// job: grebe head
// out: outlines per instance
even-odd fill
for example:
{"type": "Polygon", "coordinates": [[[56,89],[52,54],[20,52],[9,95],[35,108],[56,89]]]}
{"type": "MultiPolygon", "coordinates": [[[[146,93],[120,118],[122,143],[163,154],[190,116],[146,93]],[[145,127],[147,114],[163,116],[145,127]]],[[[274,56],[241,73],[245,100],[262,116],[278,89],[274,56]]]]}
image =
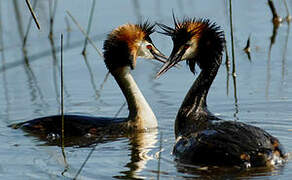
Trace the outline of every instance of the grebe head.
{"type": "Polygon", "coordinates": [[[111,71],[117,68],[121,67],[128,66],[132,69],[134,69],[136,65],[136,61],[137,57],[140,57],[148,59],[155,59],[163,62],[167,59],[154,45],[149,35],[154,32],[154,25],[152,25],[146,21],[145,23],[141,24],[126,24],[119,27],[113,30],[108,36],[104,44],[104,55],[105,61],[107,68],[111,71]]]}
{"type": "Polygon", "coordinates": [[[221,59],[225,40],[223,31],[220,30],[220,27],[206,19],[192,19],[186,18],[182,21],[178,22],[173,15],[175,29],[162,24],[157,24],[165,31],[161,33],[172,37],[173,43],[173,49],[170,56],[168,60],[159,71],[156,76],[157,77],[164,73],[173,66],[180,61],[187,60],[190,69],[194,74],[195,70],[195,66],[197,63],[201,70],[211,68],[213,63],[221,64],[221,59]]]}

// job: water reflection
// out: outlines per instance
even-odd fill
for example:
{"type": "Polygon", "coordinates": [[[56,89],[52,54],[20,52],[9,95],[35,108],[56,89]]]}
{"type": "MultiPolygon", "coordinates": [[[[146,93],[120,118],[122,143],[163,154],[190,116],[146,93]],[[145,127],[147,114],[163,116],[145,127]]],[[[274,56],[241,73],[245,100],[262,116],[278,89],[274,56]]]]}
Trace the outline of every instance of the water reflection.
{"type": "MultiPolygon", "coordinates": [[[[93,0],[92,2],[91,9],[90,13],[89,20],[87,28],[87,30],[86,34],[89,36],[91,28],[92,21],[95,7],[95,2],[97,1],[93,0]]],[[[86,54],[86,49],[88,42],[88,38],[86,37],[84,42],[84,46],[82,51],[82,55],[85,56],[86,54]]]]}
{"type": "Polygon", "coordinates": [[[270,68],[271,60],[271,56],[272,48],[275,43],[278,31],[278,29],[280,25],[280,23],[279,22],[274,20],[276,18],[278,18],[278,16],[277,16],[273,18],[273,28],[272,34],[270,38],[270,43],[268,52],[267,69],[266,88],[265,95],[268,100],[269,98],[269,93],[271,77],[271,66],[270,68]]]}
{"type": "Polygon", "coordinates": [[[239,112],[238,100],[237,95],[237,89],[236,76],[233,75],[232,78],[233,76],[233,83],[234,97],[234,102],[235,110],[233,114],[234,119],[235,121],[239,120],[238,116],[237,116],[239,112]]]}
{"type": "MultiPolygon", "coordinates": [[[[120,171],[118,175],[113,176],[114,178],[121,179],[135,179],[144,178],[138,173],[146,169],[148,160],[153,160],[154,156],[148,153],[153,150],[154,147],[156,147],[158,130],[152,129],[145,132],[132,133],[127,135],[115,136],[110,137],[106,136],[92,137],[89,136],[65,138],[64,143],[65,141],[65,147],[70,147],[80,148],[91,147],[93,148],[90,152],[83,164],[81,165],[80,172],[78,170],[77,176],[81,172],[83,167],[86,166],[86,162],[91,158],[91,154],[97,149],[95,147],[103,143],[118,141],[127,138],[129,139],[128,150],[130,151],[129,156],[129,160],[124,166],[129,170],[124,171],[120,171]]],[[[55,141],[51,141],[46,137],[39,136],[35,136],[43,144],[38,144],[42,146],[61,145],[60,139],[55,140],[55,141]]],[[[66,175],[66,172],[70,169],[70,165],[66,162],[70,162],[70,156],[69,158],[64,155],[66,150],[63,149],[62,152],[65,166],[65,170],[62,174],[66,175]]],[[[35,134],[27,134],[30,136],[34,136],[35,134]]],[[[50,137],[51,140],[54,138],[50,137]]]]}
{"type": "Polygon", "coordinates": [[[161,13],[161,0],[157,0],[155,7],[156,16],[159,18],[158,21],[161,21],[162,16],[161,13]]]}
{"type": "Polygon", "coordinates": [[[3,113],[3,117],[5,117],[5,119],[9,120],[10,108],[10,97],[8,92],[9,92],[7,85],[7,78],[5,70],[6,70],[6,64],[4,46],[3,36],[2,13],[2,0],[0,3],[0,42],[1,60],[1,70],[3,71],[2,76],[2,80],[4,92],[5,101],[6,105],[5,112],[5,116],[3,113]]]}
{"type": "MultiPolygon", "coordinates": [[[[19,1],[13,1],[14,11],[15,9],[15,15],[18,27],[18,31],[20,36],[20,40],[23,44],[22,47],[23,59],[24,63],[23,64],[24,70],[26,74],[28,80],[28,84],[30,91],[31,98],[30,98],[32,103],[37,107],[35,110],[35,112],[40,112],[41,110],[40,106],[41,107],[46,106],[48,105],[44,99],[44,97],[41,88],[39,87],[37,79],[33,70],[30,65],[30,63],[27,52],[26,45],[26,39],[28,35],[31,21],[29,21],[29,25],[28,23],[26,34],[24,36],[23,28],[23,24],[20,11],[18,4],[19,1]],[[37,101],[38,96],[39,96],[41,101],[39,104],[37,101]]],[[[36,3],[33,4],[36,5],[36,3]]]]}
{"type": "MultiPolygon", "coordinates": [[[[91,67],[87,59],[87,57],[85,53],[83,56],[84,57],[84,61],[88,70],[90,78],[90,82],[92,86],[94,92],[95,98],[95,100],[98,100],[100,96],[100,90],[98,90],[96,85],[95,82],[94,75],[91,67]]],[[[83,51],[85,50],[85,46],[84,45],[84,49],[83,51]]]]}
{"type": "Polygon", "coordinates": [[[72,30],[67,16],[65,16],[66,30],[67,31],[66,35],[67,35],[66,39],[67,39],[65,47],[69,48],[68,47],[70,46],[71,32],[72,30]]]}
{"type": "MultiPolygon", "coordinates": [[[[46,50],[48,49],[45,49],[39,52],[35,52],[34,54],[28,56],[29,62],[31,63],[35,61],[39,60],[45,57],[53,55],[52,54],[52,49],[46,50]]],[[[7,61],[5,70],[8,70],[16,67],[23,64],[24,62],[22,57],[21,59],[14,60],[16,61],[14,62],[8,62],[7,61]]],[[[78,40],[69,44],[71,45],[69,46],[64,47],[64,52],[68,50],[73,49],[80,46],[84,41],[85,40],[78,40]]],[[[90,39],[94,40],[100,40],[102,39],[107,35],[103,33],[104,34],[99,34],[95,35],[90,39]]],[[[55,53],[59,53],[60,51],[60,46],[55,46],[54,54],[55,53]]],[[[4,72],[3,71],[1,68],[0,73],[4,72]]]]}
{"type": "MultiPolygon", "coordinates": [[[[50,41],[51,49],[51,54],[53,59],[52,64],[52,70],[53,80],[54,88],[56,96],[55,95],[56,101],[60,106],[59,96],[60,98],[58,83],[59,76],[57,75],[59,75],[58,70],[60,70],[60,69],[57,62],[58,62],[56,52],[55,44],[52,32],[50,32],[49,41],[50,41]]],[[[65,87],[64,85],[64,89],[65,91],[65,87]]]]}
{"type": "Polygon", "coordinates": [[[57,2],[59,1],[55,0],[52,0],[48,1],[49,5],[48,3],[49,7],[49,23],[50,21],[49,39],[53,39],[54,22],[55,17],[57,8],[57,2]]]}
{"type": "MultiPolygon", "coordinates": [[[[24,157],[19,152],[28,152],[28,149],[32,149],[29,154],[34,159],[43,159],[45,165],[41,166],[46,171],[47,179],[53,175],[56,168],[63,169],[63,164],[56,163],[45,158],[39,152],[46,153],[52,143],[46,140],[34,141],[29,138],[22,136],[21,131],[13,131],[5,125],[34,116],[44,115],[43,112],[54,111],[58,108],[59,98],[55,96],[59,88],[59,66],[54,61],[54,56],[58,63],[60,47],[57,38],[60,31],[66,32],[65,56],[74,53],[75,49],[83,47],[84,37],[78,34],[64,12],[64,8],[73,12],[80,21],[86,24],[92,1],[84,1],[81,6],[76,2],[55,0],[45,1],[31,0],[42,26],[42,31],[38,31],[34,25],[30,25],[31,17],[27,10],[24,2],[15,0],[0,2],[0,29],[0,66],[1,116],[1,138],[1,151],[2,157],[8,164],[0,167],[1,175],[15,178],[15,174],[7,173],[7,168],[19,167],[20,174],[30,171],[32,177],[43,177],[41,173],[33,165],[31,168],[28,161],[22,161],[24,157]],[[8,147],[10,143],[21,144],[13,155],[14,147],[8,147]],[[54,42],[46,41],[49,31],[54,42]],[[49,76],[50,82],[43,82],[45,78],[49,76]],[[22,105],[18,105],[25,100],[28,100],[22,105]],[[49,68],[48,74],[43,73],[49,68]],[[5,142],[9,136],[9,143],[5,142]],[[17,15],[19,20],[15,21],[17,15]],[[16,83],[26,84],[24,86],[16,83]],[[20,101],[19,96],[23,96],[20,101]]],[[[270,12],[268,8],[262,8],[267,1],[236,1],[234,5],[236,25],[236,35],[243,34],[249,30],[244,22],[252,24],[255,30],[252,35],[257,39],[256,46],[262,48],[269,37],[268,44],[269,52],[264,54],[258,51],[253,53],[253,64],[238,60],[247,58],[244,54],[237,53],[239,75],[236,86],[240,90],[237,94],[243,104],[247,102],[248,108],[241,107],[239,116],[243,116],[254,123],[266,129],[279,137],[288,150],[291,151],[289,132],[291,124],[287,119],[291,100],[291,84],[287,81],[291,79],[288,74],[291,56],[289,50],[291,42],[290,24],[283,23],[282,29],[273,25],[270,34],[260,28],[269,25],[270,21],[263,21],[270,12]],[[250,13],[244,16],[240,12],[245,10],[245,6],[250,8],[250,13]],[[266,63],[266,68],[262,69],[262,63],[266,63]],[[265,59],[268,61],[261,62],[260,59],[265,59]],[[250,2],[256,6],[250,7],[250,2]],[[279,61],[272,60],[278,57],[279,61]],[[248,77],[245,72],[250,72],[248,77]]],[[[101,45],[106,33],[116,25],[126,22],[135,22],[144,17],[152,21],[157,20],[171,23],[169,15],[172,9],[183,15],[191,17],[198,16],[209,17],[221,25],[227,24],[228,8],[225,8],[226,13],[221,15],[217,11],[213,11],[209,1],[197,1],[196,6],[196,11],[191,10],[196,1],[150,1],[146,3],[136,0],[123,2],[124,6],[115,1],[109,1],[98,1],[96,8],[101,7],[99,12],[98,21],[92,25],[92,38],[97,44],[101,45]],[[124,12],[123,16],[116,15],[117,9],[124,12]]],[[[85,177],[92,174],[93,179],[103,175],[109,177],[127,179],[136,178],[155,179],[157,173],[151,169],[156,169],[157,159],[142,155],[150,152],[157,143],[156,134],[149,138],[147,134],[140,135],[133,135],[129,137],[129,149],[120,149],[116,152],[115,167],[118,172],[113,172],[112,167],[99,167],[100,171],[96,171],[96,167],[87,167],[85,177]],[[125,162],[122,156],[125,152],[129,153],[129,157],[125,162]],[[139,139],[149,139],[147,144],[139,139]],[[117,168],[124,168],[124,172],[117,168]]],[[[282,174],[282,167],[270,170],[254,169],[247,172],[241,172],[237,169],[230,173],[222,170],[217,177],[215,170],[193,167],[189,167],[179,164],[175,165],[170,154],[173,142],[168,145],[163,145],[165,152],[165,158],[172,162],[162,161],[161,168],[162,172],[161,176],[170,178],[227,179],[232,179],[237,177],[245,179],[263,178],[276,179],[283,178],[289,179],[291,168],[290,162],[284,166],[286,170],[281,177],[272,175],[282,174]]],[[[89,89],[94,91],[94,94],[83,91],[74,94],[74,98],[85,98],[87,103],[96,105],[103,113],[114,114],[118,107],[109,96],[118,96],[121,91],[112,91],[110,82],[99,84],[104,78],[104,67],[90,61],[94,52],[88,47],[89,54],[85,63],[85,70],[78,69],[85,83],[89,82],[89,89]],[[104,88],[104,93],[100,94],[101,88],[104,88]]],[[[153,102],[158,113],[160,127],[168,134],[170,141],[174,140],[172,129],[173,123],[169,123],[173,118],[171,113],[167,113],[181,97],[176,92],[182,87],[177,87],[172,84],[161,86],[161,82],[152,79],[153,72],[157,71],[154,66],[153,71],[143,70],[136,73],[151,74],[142,84],[142,88],[149,89],[149,99],[153,102]]],[[[70,171],[80,167],[85,155],[81,148],[67,148],[74,152],[67,153],[67,160],[71,163],[70,171]],[[73,164],[72,159],[78,163],[73,164]]],[[[107,141],[94,138],[83,137],[72,140],[73,144],[67,146],[82,147],[90,147],[107,141]]],[[[220,93],[229,95],[233,91],[230,68],[230,62],[226,60],[226,80],[217,79],[217,83],[226,84],[226,89],[220,93]]],[[[227,108],[235,101],[223,103],[216,101],[217,95],[213,95],[214,108],[224,114],[233,113],[234,109],[227,108]]],[[[114,148],[124,143],[119,136],[111,139],[114,145],[108,143],[107,147],[114,148]]],[[[79,56],[68,63],[68,69],[76,68],[80,62],[79,56]]],[[[241,36],[235,36],[236,52],[242,52],[242,47],[238,48],[238,42],[247,42],[241,36]]],[[[218,7],[224,2],[226,7],[228,7],[228,0],[211,2],[216,6],[218,11],[224,11],[218,7]]],[[[80,105],[69,103],[71,109],[79,109],[80,105]]],[[[153,40],[163,47],[162,51],[166,51],[164,42],[153,40]]],[[[183,72],[175,75],[180,80],[184,80],[183,72]]],[[[91,157],[91,161],[103,161],[103,154],[98,159],[91,157]]],[[[69,81],[66,85],[71,91],[71,83],[75,89],[75,84],[69,81]]],[[[111,154],[106,148],[105,153],[111,154]]],[[[230,44],[230,38],[226,40],[230,44]]],[[[227,25],[224,29],[228,29],[227,25]]],[[[220,91],[219,87],[216,91],[220,91]]]]}
{"type": "Polygon", "coordinates": [[[285,78],[285,75],[287,75],[287,67],[286,63],[287,57],[286,58],[287,52],[288,43],[290,31],[290,22],[286,23],[288,24],[285,40],[283,51],[282,62],[282,74],[281,72],[282,81],[281,81],[282,86],[281,90],[283,87],[284,82],[285,78]]]}
{"type": "Polygon", "coordinates": [[[142,22],[142,16],[140,6],[140,2],[137,0],[132,0],[133,8],[135,16],[136,16],[137,22],[138,23],[142,22]]]}
{"type": "Polygon", "coordinates": [[[142,170],[146,168],[146,166],[147,162],[151,159],[153,159],[153,157],[148,154],[151,150],[152,149],[154,148],[157,141],[157,130],[154,130],[156,131],[141,133],[136,133],[129,137],[129,150],[131,151],[130,156],[130,161],[123,167],[126,167],[130,170],[124,171],[120,171],[121,175],[114,176],[114,178],[121,179],[142,179],[146,178],[139,175],[139,174],[142,170]]]}
{"type": "Polygon", "coordinates": [[[279,26],[281,25],[282,21],[281,17],[279,16],[273,3],[273,1],[269,0],[268,0],[268,4],[271,10],[273,16],[272,20],[273,28],[272,34],[270,38],[270,43],[268,52],[267,69],[266,88],[265,93],[266,99],[269,99],[269,93],[271,77],[271,69],[270,65],[271,61],[271,57],[272,47],[275,43],[278,31],[279,26]]]}
{"type": "Polygon", "coordinates": [[[181,13],[184,17],[185,15],[185,13],[183,1],[179,0],[180,1],[175,1],[177,2],[178,8],[180,12],[180,15],[181,13]]]}
{"type": "MultiPolygon", "coordinates": [[[[29,34],[31,25],[32,23],[33,17],[30,17],[29,19],[29,23],[28,23],[25,35],[23,41],[23,49],[26,45],[27,39],[29,34]]],[[[33,7],[32,7],[34,10],[36,6],[38,1],[36,0],[35,0],[33,4],[33,7]]]]}
{"type": "Polygon", "coordinates": [[[251,56],[250,51],[251,53],[250,46],[250,39],[251,35],[249,35],[245,48],[243,49],[244,51],[247,55],[249,61],[251,62],[251,56]]]}
{"type": "MultiPolygon", "coordinates": [[[[176,163],[176,167],[178,171],[182,173],[191,175],[192,179],[232,179],[237,178],[252,179],[252,177],[260,177],[264,178],[266,175],[266,177],[278,175],[282,174],[283,170],[284,170],[283,166],[277,167],[269,167],[251,168],[248,170],[235,167],[234,168],[214,167],[203,167],[178,163],[176,163]]],[[[188,176],[186,176],[186,180],[187,179],[191,178],[188,176]]]]}
{"type": "MultiPolygon", "coordinates": [[[[228,97],[229,93],[229,85],[230,69],[230,61],[228,53],[227,43],[224,44],[225,55],[225,59],[226,75],[226,94],[228,97]]],[[[226,38],[226,35],[225,36],[226,38]]]]}

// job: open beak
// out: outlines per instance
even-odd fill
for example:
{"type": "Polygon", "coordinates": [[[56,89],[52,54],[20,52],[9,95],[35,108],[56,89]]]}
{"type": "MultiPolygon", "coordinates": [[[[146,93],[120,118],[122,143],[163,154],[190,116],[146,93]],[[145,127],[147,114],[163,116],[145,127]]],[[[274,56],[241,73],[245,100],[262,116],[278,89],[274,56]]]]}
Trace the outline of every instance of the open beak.
{"type": "Polygon", "coordinates": [[[161,62],[166,63],[168,58],[169,57],[167,57],[163,54],[153,45],[153,47],[150,51],[154,58],[155,59],[161,62]]]}
{"type": "Polygon", "coordinates": [[[160,76],[174,66],[180,61],[182,57],[185,52],[185,50],[180,50],[176,48],[174,48],[170,56],[167,61],[161,68],[156,75],[156,78],[160,77],[160,76]]]}

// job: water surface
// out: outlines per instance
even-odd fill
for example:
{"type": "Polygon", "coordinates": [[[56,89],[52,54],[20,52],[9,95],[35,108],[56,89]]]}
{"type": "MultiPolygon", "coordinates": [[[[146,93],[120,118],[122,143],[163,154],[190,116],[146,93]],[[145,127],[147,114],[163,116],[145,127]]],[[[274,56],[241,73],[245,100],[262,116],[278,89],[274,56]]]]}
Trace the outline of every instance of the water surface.
{"type": "MultiPolygon", "coordinates": [[[[60,147],[46,146],[36,138],[27,136],[25,132],[8,128],[9,124],[20,122],[42,116],[58,114],[60,107],[60,67],[60,34],[64,33],[64,45],[65,113],[81,113],[102,116],[114,116],[125,100],[111,75],[101,89],[107,71],[102,59],[89,44],[87,48],[87,62],[82,55],[84,37],[67,15],[66,10],[70,11],[84,29],[87,25],[92,1],[79,1],[75,0],[57,1],[53,30],[53,42],[48,39],[50,25],[49,20],[50,14],[48,1],[38,1],[35,10],[41,26],[40,32],[32,23],[26,46],[26,55],[22,50],[22,41],[30,18],[30,14],[24,2],[4,0],[0,2],[1,23],[2,31],[0,81],[0,179],[72,179],[93,147],[81,148],[71,147],[65,148],[68,168],[65,164],[60,147]],[[17,18],[17,10],[21,16],[17,18]],[[68,31],[67,21],[70,27],[68,31]]],[[[209,93],[208,102],[209,109],[221,118],[239,121],[258,126],[279,138],[289,153],[292,149],[291,141],[292,125],[292,74],[291,30],[286,22],[280,25],[273,37],[272,15],[266,1],[241,0],[233,2],[233,14],[236,66],[236,97],[232,76],[226,71],[226,66],[222,65],[209,93]],[[250,34],[251,36],[251,61],[242,50],[250,34]]],[[[261,170],[253,170],[246,172],[226,172],[218,173],[186,167],[176,164],[171,153],[175,141],[173,127],[176,114],[183,98],[195,77],[184,63],[181,69],[173,68],[156,81],[153,77],[162,64],[139,58],[136,69],[132,73],[143,93],[157,116],[159,127],[157,132],[147,133],[128,138],[121,138],[116,141],[98,144],[80,175],[80,179],[140,178],[151,179],[178,179],[199,178],[211,179],[215,177],[247,179],[290,179],[292,170],[291,162],[268,172],[261,170]],[[157,160],[161,145],[161,161],[157,160]],[[157,171],[160,162],[160,173],[157,171]]],[[[171,10],[179,17],[207,17],[222,27],[226,35],[229,56],[231,57],[230,32],[228,10],[228,4],[225,0],[209,1],[197,0],[165,1],[119,1],[110,0],[106,1],[97,1],[90,35],[100,50],[107,33],[116,27],[127,22],[135,23],[142,19],[146,19],[172,25],[171,10]]],[[[171,39],[156,33],[151,36],[156,46],[167,55],[171,52],[172,44],[171,39]]],[[[287,16],[283,2],[275,2],[276,8],[282,17],[287,16]]],[[[123,108],[119,116],[127,116],[127,108],[123,108]]]]}

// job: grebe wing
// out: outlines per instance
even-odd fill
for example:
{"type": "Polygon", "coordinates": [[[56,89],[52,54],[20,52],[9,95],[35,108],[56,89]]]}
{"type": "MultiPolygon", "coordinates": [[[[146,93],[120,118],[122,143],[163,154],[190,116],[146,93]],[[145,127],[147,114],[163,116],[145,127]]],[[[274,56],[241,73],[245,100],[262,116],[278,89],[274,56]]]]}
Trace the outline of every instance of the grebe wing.
{"type": "MultiPolygon", "coordinates": [[[[66,136],[82,136],[88,133],[99,133],[96,131],[100,131],[106,128],[110,125],[114,127],[118,124],[122,124],[127,122],[127,118],[119,118],[99,117],[79,115],[64,115],[64,121],[65,131],[64,131],[66,136]]],[[[56,134],[60,134],[62,126],[61,121],[61,115],[52,115],[54,116],[49,116],[38,118],[28,121],[11,125],[9,126],[16,129],[20,128],[26,131],[31,133],[42,134],[46,135],[52,133],[56,134]]]]}
{"type": "Polygon", "coordinates": [[[285,154],[282,146],[277,139],[258,127],[253,126],[242,123],[229,121],[219,123],[215,123],[208,128],[185,137],[180,137],[175,145],[173,153],[180,159],[186,162],[210,165],[224,165],[231,166],[229,165],[248,166],[261,166],[267,163],[267,161],[274,159],[275,155],[284,158],[285,154]]]}

